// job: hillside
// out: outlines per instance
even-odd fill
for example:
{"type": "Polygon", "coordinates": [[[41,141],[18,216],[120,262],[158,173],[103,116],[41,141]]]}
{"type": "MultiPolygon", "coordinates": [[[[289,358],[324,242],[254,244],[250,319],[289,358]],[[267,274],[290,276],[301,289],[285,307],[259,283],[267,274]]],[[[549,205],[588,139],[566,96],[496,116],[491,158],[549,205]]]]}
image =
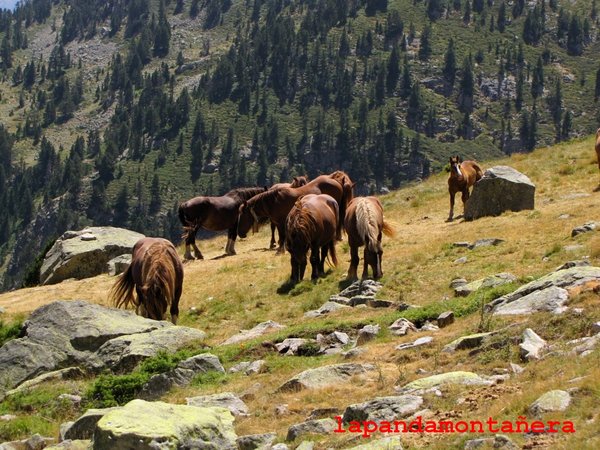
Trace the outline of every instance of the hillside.
{"type": "Polygon", "coordinates": [[[599,121],[597,103],[600,92],[598,17],[595,0],[575,2],[526,2],[358,0],[348,2],[259,0],[62,1],[26,0],[13,12],[0,13],[1,64],[0,93],[0,159],[2,163],[0,209],[8,212],[0,218],[0,273],[4,290],[36,282],[30,271],[36,256],[66,229],[105,224],[124,226],[149,234],[179,239],[180,228],[173,210],[178,203],[197,194],[217,195],[239,185],[268,185],[301,174],[313,176],[343,168],[357,183],[358,192],[385,192],[440,170],[451,153],[482,160],[593,133],[599,121]]]}
{"type": "MultiPolygon", "coordinates": [[[[266,229],[238,243],[236,257],[220,258],[226,238],[219,237],[199,243],[207,259],[186,264],[180,323],[209,333],[205,343],[227,369],[242,361],[265,359],[265,371],[248,377],[240,373],[202,379],[188,387],[171,389],[161,400],[181,404],[186,397],[215,392],[256,393],[245,398],[251,415],[235,420],[238,435],[275,431],[282,442],[290,425],[303,421],[316,408],[333,408],[342,412],[347,405],[394,393],[394,387],[431,375],[455,371],[470,371],[486,376],[507,372],[510,376],[503,383],[488,387],[456,386],[440,388],[439,394],[425,393],[423,406],[431,420],[486,420],[516,420],[517,416],[530,416],[526,409],[536,398],[552,389],[566,389],[573,398],[567,411],[546,413],[543,420],[573,421],[576,432],[526,436],[521,433],[506,435],[521,448],[560,448],[589,449],[598,447],[599,393],[598,348],[586,357],[563,356],[567,341],[591,335],[593,323],[600,321],[597,292],[576,293],[569,303],[570,311],[557,315],[547,312],[516,316],[481,316],[480,304],[550,272],[569,260],[587,259],[592,266],[600,266],[600,238],[596,231],[570,238],[572,229],[598,217],[598,174],[591,139],[584,139],[484,163],[485,167],[506,163],[529,176],[536,186],[536,209],[468,222],[446,223],[448,204],[445,173],[436,176],[381,197],[387,218],[397,230],[395,239],[384,238],[383,287],[376,297],[418,306],[408,310],[357,308],[314,319],[304,317],[305,312],[317,308],[348,284],[344,280],[349,258],[347,244],[338,244],[341,263],[316,284],[304,281],[288,293],[276,293],[289,277],[289,258],[265,249],[269,239],[266,229]],[[376,379],[339,384],[334,387],[291,393],[274,392],[276,387],[303,370],[347,361],[340,355],[318,356],[282,356],[263,342],[276,343],[287,337],[311,337],[337,330],[353,335],[366,324],[381,324],[381,332],[375,339],[360,346],[365,350],[351,361],[376,365],[376,379]],[[449,281],[464,277],[468,282],[506,271],[518,278],[514,284],[464,297],[454,297],[449,281]],[[453,310],[458,319],[450,326],[428,333],[411,333],[400,338],[388,331],[388,326],[402,316],[420,325],[446,310],[453,310]],[[555,348],[540,361],[521,362],[518,345],[524,328],[531,328],[555,348]],[[457,338],[483,331],[499,331],[497,341],[476,353],[463,349],[452,353],[440,352],[444,346],[457,338]],[[241,344],[219,345],[228,337],[270,319],[288,327],[280,331],[241,344]],[[491,237],[504,240],[500,245],[469,250],[451,244],[491,237]],[[397,345],[412,341],[421,334],[434,337],[431,345],[405,350],[394,350],[397,345]],[[520,364],[526,371],[514,374],[508,363],[520,364]],[[286,403],[288,412],[276,414],[275,407],[286,403]]],[[[94,403],[83,402],[81,409],[46,408],[59,393],[85,393],[95,379],[42,385],[28,394],[0,403],[0,413],[16,414],[17,419],[0,423],[0,440],[26,437],[36,432],[56,436],[59,423],[74,418],[94,403]]],[[[6,308],[4,324],[23,317],[36,308],[57,299],[81,299],[106,305],[106,294],[114,280],[106,275],[87,280],[64,282],[55,286],[27,288],[0,295],[0,306],[6,308]]],[[[424,433],[401,436],[405,448],[463,448],[465,441],[481,435],[424,433]]],[[[362,443],[348,434],[313,435],[317,448],[348,448],[362,443]]]]}

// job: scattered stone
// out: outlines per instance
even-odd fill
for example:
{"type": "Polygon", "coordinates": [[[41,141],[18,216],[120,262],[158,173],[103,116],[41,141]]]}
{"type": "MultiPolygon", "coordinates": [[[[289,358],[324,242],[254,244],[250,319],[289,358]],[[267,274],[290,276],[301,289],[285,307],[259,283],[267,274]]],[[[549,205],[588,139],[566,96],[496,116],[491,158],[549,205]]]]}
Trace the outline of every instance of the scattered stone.
{"type": "Polygon", "coordinates": [[[399,392],[404,392],[426,390],[449,384],[472,385],[490,385],[494,383],[472,372],[456,371],[431,376],[413,381],[402,387],[398,387],[395,389],[399,392]]]}
{"type": "Polygon", "coordinates": [[[588,232],[595,231],[598,226],[600,225],[598,222],[590,221],[591,222],[586,222],[586,223],[573,229],[571,233],[571,237],[574,237],[580,234],[586,233],[588,232]]]}
{"type": "Polygon", "coordinates": [[[576,267],[585,267],[590,266],[590,262],[586,260],[572,260],[574,261],[569,261],[565,263],[556,269],[555,268],[555,272],[562,270],[571,268],[576,267]]]}
{"type": "Polygon", "coordinates": [[[275,415],[279,417],[280,416],[284,416],[289,414],[289,411],[288,404],[280,404],[282,405],[277,405],[275,408],[275,415]]]}
{"type": "Polygon", "coordinates": [[[106,270],[109,275],[112,276],[118,275],[122,273],[127,269],[131,262],[132,254],[123,254],[111,259],[107,262],[107,266],[106,270]]]}
{"type": "Polygon", "coordinates": [[[496,246],[504,242],[504,240],[503,239],[495,238],[483,238],[485,239],[480,239],[475,241],[474,243],[469,246],[469,249],[472,250],[477,248],[484,247],[496,246]]]}
{"type": "Polygon", "coordinates": [[[524,330],[522,338],[522,342],[523,343],[519,344],[520,350],[520,355],[522,360],[527,361],[537,360],[540,359],[542,351],[547,347],[547,343],[531,329],[528,328],[524,330]]]}
{"type": "Polygon", "coordinates": [[[264,434],[260,434],[241,436],[237,438],[236,442],[238,450],[255,450],[269,448],[277,438],[277,433],[266,433],[264,434]]]}
{"type": "Polygon", "coordinates": [[[358,331],[357,345],[362,345],[367,342],[372,340],[380,333],[380,327],[379,323],[374,325],[367,325],[358,331]]]}
{"type": "Polygon", "coordinates": [[[62,393],[64,394],[61,394],[57,397],[59,401],[65,401],[69,403],[74,407],[79,407],[80,403],[81,405],[82,398],[81,396],[72,394],[62,393]]]}
{"type": "Polygon", "coordinates": [[[457,248],[468,248],[472,245],[471,244],[470,242],[456,242],[452,244],[452,247],[457,248]]]}
{"type": "Polygon", "coordinates": [[[525,369],[521,366],[517,364],[513,363],[510,363],[511,371],[512,369],[513,373],[518,375],[519,374],[523,372],[524,372],[525,369]]]}
{"type": "Polygon", "coordinates": [[[248,367],[250,366],[251,362],[247,361],[245,361],[237,364],[231,367],[227,372],[232,373],[245,372],[248,367]]]}
{"type": "Polygon", "coordinates": [[[424,332],[434,332],[439,330],[439,327],[436,325],[427,321],[421,326],[421,328],[417,331],[424,332]]]}
{"type": "Polygon", "coordinates": [[[367,300],[366,304],[368,307],[375,308],[389,308],[395,306],[394,302],[389,300],[375,299],[371,298],[367,300]]]}
{"type": "Polygon", "coordinates": [[[592,333],[595,334],[600,333],[600,321],[599,321],[592,324],[591,329],[592,333]]]}
{"type": "Polygon", "coordinates": [[[313,410],[310,414],[307,420],[312,420],[330,417],[328,418],[334,417],[341,414],[343,412],[336,408],[320,408],[313,410]]]}
{"type": "Polygon", "coordinates": [[[421,346],[426,345],[432,342],[433,341],[433,337],[428,336],[424,336],[415,340],[414,342],[406,343],[401,344],[395,347],[396,350],[404,350],[414,348],[421,346]]]}
{"type": "Polygon", "coordinates": [[[265,366],[266,362],[265,360],[258,360],[254,361],[249,365],[245,371],[245,374],[249,376],[250,375],[257,374],[262,372],[265,366]]]}
{"type": "Polygon", "coordinates": [[[343,417],[343,422],[348,423],[352,421],[373,421],[377,422],[386,421],[392,421],[407,417],[420,409],[423,403],[423,398],[418,395],[407,395],[378,397],[363,403],[349,405],[344,412],[343,417]]]}
{"type": "Polygon", "coordinates": [[[357,357],[366,352],[367,351],[363,348],[358,347],[351,349],[346,352],[342,353],[345,359],[351,359],[357,357]]]}
{"type": "Polygon", "coordinates": [[[468,262],[468,258],[465,256],[461,257],[460,257],[453,261],[454,264],[464,264],[468,262]]]}
{"type": "Polygon", "coordinates": [[[32,436],[27,439],[17,441],[5,442],[0,445],[0,450],[41,450],[47,447],[52,444],[55,440],[54,438],[44,437],[36,433],[32,436]]]}
{"type": "Polygon", "coordinates": [[[493,335],[495,332],[487,332],[485,333],[479,333],[471,335],[461,337],[453,341],[445,346],[442,351],[448,353],[455,352],[456,350],[471,349],[481,346],[486,338],[493,335]]]}
{"type": "Polygon", "coordinates": [[[529,413],[538,417],[547,412],[565,411],[571,403],[571,397],[569,393],[563,390],[552,390],[544,394],[529,406],[529,413]]]}
{"type": "Polygon", "coordinates": [[[590,354],[594,349],[594,348],[600,344],[600,334],[596,334],[595,336],[583,338],[580,342],[582,343],[573,348],[570,352],[570,354],[579,356],[584,357],[590,354]]]}
{"type": "Polygon", "coordinates": [[[295,450],[313,450],[315,445],[314,442],[310,441],[302,441],[296,448],[295,450]]]}
{"type": "Polygon", "coordinates": [[[445,311],[438,316],[437,321],[437,325],[439,328],[443,328],[452,324],[452,322],[453,324],[455,319],[453,311],[445,311]]]}
{"type": "Polygon", "coordinates": [[[285,326],[281,325],[276,322],[272,321],[268,321],[259,324],[250,330],[242,330],[237,334],[231,337],[222,343],[222,345],[226,345],[233,344],[249,340],[263,335],[267,333],[279,330],[285,328],[285,326]]]}
{"type": "Polygon", "coordinates": [[[535,193],[535,186],[528,177],[512,168],[507,166],[495,166],[485,171],[484,175],[475,185],[465,208],[464,216],[466,220],[471,220],[486,216],[497,216],[506,211],[517,211],[534,209],[535,193]]]}
{"type": "Polygon", "coordinates": [[[305,389],[317,389],[326,387],[349,381],[353,376],[360,375],[364,375],[371,371],[375,370],[375,366],[350,363],[324,366],[304,371],[292,378],[279,387],[278,391],[299,391],[305,389]]]}
{"type": "Polygon", "coordinates": [[[465,442],[464,450],[489,449],[496,449],[517,450],[520,448],[514,444],[509,438],[503,435],[498,434],[494,437],[473,439],[465,442]]]}
{"type": "Polygon", "coordinates": [[[228,409],[234,416],[248,416],[248,406],[237,396],[230,392],[224,392],[224,393],[186,398],[186,404],[191,406],[206,407],[220,407],[228,409]]]}
{"type": "Polygon", "coordinates": [[[453,279],[450,283],[450,288],[455,289],[460,286],[463,286],[467,284],[467,280],[463,278],[455,278],[457,279],[453,279]]]}
{"type": "Polygon", "coordinates": [[[339,310],[344,309],[350,308],[351,307],[343,304],[331,301],[329,301],[324,304],[317,310],[309,311],[304,314],[304,317],[313,318],[323,316],[339,310]]]}
{"type": "Polygon", "coordinates": [[[280,343],[274,345],[279,353],[284,355],[291,356],[295,356],[301,353],[300,349],[307,344],[312,343],[316,343],[315,339],[291,338],[287,338],[280,343]]]}
{"type": "Polygon", "coordinates": [[[134,448],[140,450],[147,450],[159,448],[218,448],[224,450],[237,450],[237,436],[233,427],[234,418],[228,410],[214,407],[204,408],[192,406],[169,404],[161,402],[147,402],[143,400],[136,399],[119,408],[109,412],[98,421],[94,434],[94,448],[134,448]]]}
{"type": "Polygon", "coordinates": [[[282,443],[278,443],[270,447],[270,450],[289,450],[289,448],[286,444],[282,443]]]}
{"type": "Polygon", "coordinates": [[[518,279],[513,275],[509,273],[500,273],[495,275],[474,281],[470,283],[457,286],[454,290],[456,296],[465,297],[476,291],[477,291],[483,288],[492,288],[515,282],[518,279]]]}
{"type": "Polygon", "coordinates": [[[404,336],[410,331],[416,332],[417,330],[416,326],[406,318],[398,318],[393,324],[389,326],[389,330],[395,335],[400,336],[404,336]]]}
{"type": "Polygon", "coordinates": [[[339,296],[350,298],[360,295],[371,297],[375,297],[375,294],[384,286],[379,282],[373,280],[367,279],[365,280],[360,280],[353,283],[345,289],[339,293],[339,296]]]}
{"type": "Polygon", "coordinates": [[[87,450],[92,449],[93,445],[91,440],[66,440],[54,445],[52,445],[45,447],[45,450],[87,450]]]}
{"type": "Polygon", "coordinates": [[[4,421],[5,422],[13,420],[17,418],[17,416],[15,415],[9,414],[5,414],[0,416],[0,421],[4,421]]]}
{"type": "Polygon", "coordinates": [[[563,247],[564,251],[567,252],[576,252],[584,250],[585,248],[583,245],[579,244],[575,244],[571,245],[567,245],[563,247]]]}
{"type": "Polygon", "coordinates": [[[560,214],[562,215],[558,216],[558,219],[563,220],[569,219],[571,216],[568,214],[560,214]]]}
{"type": "Polygon", "coordinates": [[[288,441],[292,441],[301,436],[309,434],[327,434],[332,433],[335,428],[336,430],[336,422],[330,418],[325,419],[311,420],[301,423],[295,424],[289,427],[286,439],[288,441]]]}
{"type": "Polygon", "coordinates": [[[341,304],[347,306],[352,306],[352,302],[350,298],[344,297],[337,295],[331,295],[329,301],[341,304]]]}
{"type": "Polygon", "coordinates": [[[350,342],[350,338],[347,333],[335,331],[326,336],[320,335],[322,334],[317,335],[316,340],[321,346],[340,345],[345,345],[350,342]]]}

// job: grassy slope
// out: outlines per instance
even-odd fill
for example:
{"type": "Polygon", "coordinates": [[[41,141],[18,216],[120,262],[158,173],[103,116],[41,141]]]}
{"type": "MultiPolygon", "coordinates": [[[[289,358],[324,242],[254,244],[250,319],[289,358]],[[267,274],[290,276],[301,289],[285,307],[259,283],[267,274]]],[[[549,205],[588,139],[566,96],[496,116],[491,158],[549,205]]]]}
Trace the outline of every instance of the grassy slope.
{"type": "MultiPolygon", "coordinates": [[[[448,209],[445,174],[436,175],[422,183],[383,196],[387,219],[395,224],[397,238],[385,240],[383,291],[377,296],[437,309],[457,309],[470,299],[443,301],[452,295],[448,282],[458,276],[472,280],[503,271],[514,273],[521,281],[544,274],[566,261],[588,255],[595,266],[600,263],[600,235],[590,233],[570,239],[571,228],[597,218],[600,194],[592,192],[599,182],[591,138],[484,164],[508,164],[528,175],[536,185],[536,211],[527,211],[469,222],[444,223],[448,209]],[[498,237],[507,241],[498,246],[470,251],[450,248],[450,243],[487,237],[498,237]],[[460,256],[468,256],[467,264],[454,264],[460,256]],[[565,245],[580,244],[581,248],[567,252],[565,245]]],[[[271,318],[290,327],[277,336],[293,335],[314,336],[320,330],[349,329],[365,323],[389,324],[402,313],[385,310],[356,309],[350,313],[342,312],[323,319],[303,319],[303,312],[319,306],[342,286],[349,259],[346,243],[338,245],[341,264],[315,285],[305,281],[289,294],[275,293],[288,277],[288,256],[278,257],[266,249],[268,230],[237,243],[237,257],[221,258],[225,236],[199,243],[208,259],[187,264],[180,324],[204,329],[209,335],[208,344],[215,345],[239,331],[271,318]],[[187,314],[193,305],[201,312],[198,316],[187,314]]],[[[283,437],[290,424],[304,421],[312,409],[319,407],[340,407],[377,396],[393,394],[393,386],[421,377],[415,373],[419,367],[435,373],[466,369],[489,375],[495,367],[507,367],[509,361],[518,362],[518,348],[513,344],[469,358],[465,351],[452,355],[438,353],[442,346],[462,335],[477,331],[480,319],[476,312],[433,335],[435,344],[422,350],[394,351],[396,344],[414,339],[414,335],[398,339],[384,332],[358,360],[376,364],[379,370],[377,379],[315,392],[272,394],[275,387],[302,369],[343,361],[340,357],[280,357],[253,343],[214,349],[227,367],[244,359],[266,357],[268,372],[249,378],[242,375],[227,376],[223,382],[172,391],[165,400],[183,403],[185,397],[220,391],[243,392],[258,382],[263,387],[249,404],[252,416],[237,421],[238,434],[276,431],[283,437]],[[274,405],[288,403],[291,415],[275,416],[274,405]]],[[[597,427],[600,384],[598,350],[590,357],[565,364],[563,358],[553,357],[527,366],[526,372],[497,387],[450,392],[442,398],[428,397],[425,402],[437,419],[454,414],[466,419],[488,418],[515,420],[539,394],[558,387],[580,387],[572,407],[562,417],[575,421],[577,433],[568,437],[572,448],[588,448],[593,442],[600,446],[597,427]],[[455,405],[457,397],[469,398],[463,405],[455,405]],[[583,380],[568,384],[566,380],[585,375],[583,380]]],[[[55,299],[81,299],[106,305],[106,294],[114,280],[106,275],[87,280],[63,282],[59,285],[20,290],[0,295],[0,303],[10,317],[25,314],[55,299]]],[[[533,317],[494,319],[488,327],[497,329],[514,322],[508,336],[519,336],[522,329],[529,326],[552,343],[588,335],[591,323],[600,319],[597,294],[584,294],[576,300],[586,310],[581,317],[570,314],[556,318],[542,313],[533,317]]],[[[444,448],[461,443],[465,435],[409,437],[417,448],[444,448]]],[[[537,439],[555,448],[566,445],[566,434],[537,439]]],[[[340,448],[348,445],[347,436],[339,435],[322,441],[340,448]]],[[[514,441],[523,442],[522,436],[514,435],[514,441]]],[[[74,390],[69,384],[60,389],[74,390]]],[[[48,431],[56,431],[56,423],[48,431]]]]}

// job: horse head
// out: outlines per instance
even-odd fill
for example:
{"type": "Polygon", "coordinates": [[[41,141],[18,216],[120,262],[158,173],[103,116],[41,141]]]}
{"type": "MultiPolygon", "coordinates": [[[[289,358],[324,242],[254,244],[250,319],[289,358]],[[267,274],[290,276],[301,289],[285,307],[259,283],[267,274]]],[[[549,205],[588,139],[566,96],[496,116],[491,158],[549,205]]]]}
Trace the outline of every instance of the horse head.
{"type": "Polygon", "coordinates": [[[237,231],[240,238],[246,238],[248,233],[252,227],[254,220],[249,207],[245,200],[239,207],[238,220],[238,227],[237,231]]]}
{"type": "Polygon", "coordinates": [[[462,162],[462,159],[457,155],[449,158],[450,170],[451,174],[454,174],[460,177],[463,175],[461,171],[460,166],[462,162]]]}

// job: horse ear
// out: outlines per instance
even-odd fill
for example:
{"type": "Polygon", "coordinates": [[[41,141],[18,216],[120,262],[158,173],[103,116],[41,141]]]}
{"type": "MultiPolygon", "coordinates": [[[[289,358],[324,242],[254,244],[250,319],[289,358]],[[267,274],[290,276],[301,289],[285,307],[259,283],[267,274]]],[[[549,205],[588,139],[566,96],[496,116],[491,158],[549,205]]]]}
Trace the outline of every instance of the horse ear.
{"type": "Polygon", "coordinates": [[[352,188],[354,188],[356,186],[357,182],[353,182],[352,184],[352,188]]]}

